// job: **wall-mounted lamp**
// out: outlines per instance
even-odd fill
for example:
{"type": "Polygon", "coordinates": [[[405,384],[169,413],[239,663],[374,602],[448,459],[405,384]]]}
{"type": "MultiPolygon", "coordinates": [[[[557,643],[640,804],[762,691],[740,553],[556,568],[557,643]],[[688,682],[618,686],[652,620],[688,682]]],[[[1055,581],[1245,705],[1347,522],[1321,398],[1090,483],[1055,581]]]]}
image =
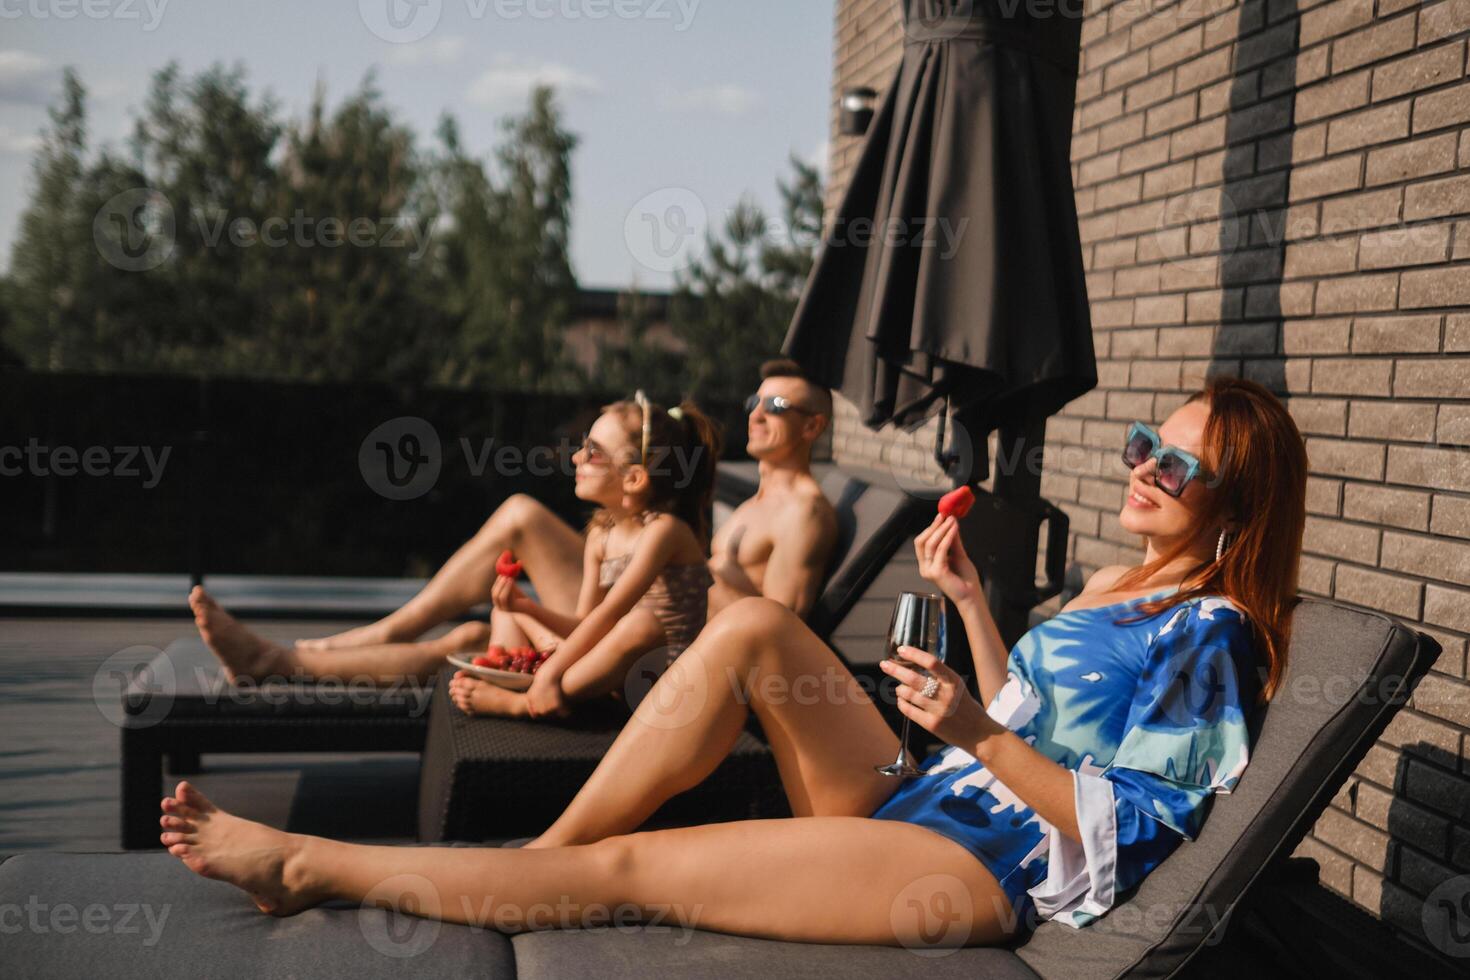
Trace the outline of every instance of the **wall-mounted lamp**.
{"type": "Polygon", "coordinates": [[[843,135],[852,136],[860,136],[864,135],[873,117],[877,98],[876,90],[868,87],[854,87],[843,91],[840,106],[839,132],[843,135]]]}

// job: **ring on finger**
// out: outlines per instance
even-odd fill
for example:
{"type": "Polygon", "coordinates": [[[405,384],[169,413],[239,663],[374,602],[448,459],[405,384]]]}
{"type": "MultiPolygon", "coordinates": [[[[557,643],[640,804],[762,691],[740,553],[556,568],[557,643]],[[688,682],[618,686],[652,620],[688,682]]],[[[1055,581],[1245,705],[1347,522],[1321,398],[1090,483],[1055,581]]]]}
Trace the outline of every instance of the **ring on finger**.
{"type": "Polygon", "coordinates": [[[935,697],[937,693],[939,685],[939,680],[935,677],[929,677],[926,681],[923,688],[920,693],[922,697],[931,699],[935,697]]]}

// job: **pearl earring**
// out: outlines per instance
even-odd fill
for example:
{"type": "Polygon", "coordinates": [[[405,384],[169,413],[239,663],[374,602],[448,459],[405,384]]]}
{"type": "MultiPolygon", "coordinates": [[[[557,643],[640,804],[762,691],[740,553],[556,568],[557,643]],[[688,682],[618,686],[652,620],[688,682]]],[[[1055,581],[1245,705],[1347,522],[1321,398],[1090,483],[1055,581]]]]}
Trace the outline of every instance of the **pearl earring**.
{"type": "Polygon", "coordinates": [[[1227,539],[1227,532],[1222,528],[1220,535],[1217,541],[1217,546],[1215,554],[1215,561],[1220,562],[1227,539]]]}

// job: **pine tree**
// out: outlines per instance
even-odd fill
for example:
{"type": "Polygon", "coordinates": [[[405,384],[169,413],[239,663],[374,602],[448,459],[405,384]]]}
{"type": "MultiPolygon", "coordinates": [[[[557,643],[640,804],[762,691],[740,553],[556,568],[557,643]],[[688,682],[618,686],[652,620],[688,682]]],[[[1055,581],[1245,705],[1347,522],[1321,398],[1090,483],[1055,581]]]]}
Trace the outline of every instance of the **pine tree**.
{"type": "Polygon", "coordinates": [[[577,138],[562,128],[552,90],[541,86],[533,92],[527,114],[504,123],[504,141],[495,153],[497,182],[462,148],[454,122],[446,120],[439,126],[442,149],[438,183],[445,224],[436,257],[450,320],[458,323],[458,342],[451,345],[439,374],[453,384],[484,384],[516,390],[562,390],[571,386],[575,375],[565,355],[563,332],[572,310],[576,287],[569,256],[571,189],[570,157],[577,138]]]}
{"type": "Polygon", "coordinates": [[[88,336],[85,270],[91,250],[90,229],[81,227],[75,203],[83,185],[86,144],[86,93],[77,75],[69,68],[64,72],[60,104],[49,109],[49,123],[33,163],[33,190],[31,200],[21,218],[19,234],[12,248],[10,271],[11,344],[31,368],[46,370],[61,370],[81,368],[88,336]]]}
{"type": "Polygon", "coordinates": [[[707,399],[734,399],[750,389],[761,362],[773,356],[780,347],[813,261],[822,221],[821,185],[816,170],[793,157],[794,177],[779,183],[786,231],[777,234],[759,207],[744,198],[729,213],[720,235],[706,233],[704,254],[676,277],[676,289],[671,302],[671,325],[687,346],[686,371],[697,394],[707,399]]]}

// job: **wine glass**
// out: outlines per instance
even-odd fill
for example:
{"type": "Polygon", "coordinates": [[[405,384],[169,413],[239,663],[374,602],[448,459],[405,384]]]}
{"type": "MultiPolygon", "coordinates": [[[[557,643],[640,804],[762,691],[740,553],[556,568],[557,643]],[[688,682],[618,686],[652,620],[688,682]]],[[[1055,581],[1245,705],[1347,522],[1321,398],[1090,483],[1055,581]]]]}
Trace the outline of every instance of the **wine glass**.
{"type": "MultiPolygon", "coordinates": [[[[938,595],[905,591],[898,596],[887,636],[888,659],[916,670],[927,678],[929,673],[898,654],[899,646],[907,646],[930,652],[943,661],[945,652],[944,607],[943,601],[938,595]]],[[[892,764],[875,766],[878,772],[885,775],[904,777],[922,775],[927,771],[908,764],[907,753],[911,719],[905,714],[902,724],[900,744],[897,758],[892,764]]]]}

